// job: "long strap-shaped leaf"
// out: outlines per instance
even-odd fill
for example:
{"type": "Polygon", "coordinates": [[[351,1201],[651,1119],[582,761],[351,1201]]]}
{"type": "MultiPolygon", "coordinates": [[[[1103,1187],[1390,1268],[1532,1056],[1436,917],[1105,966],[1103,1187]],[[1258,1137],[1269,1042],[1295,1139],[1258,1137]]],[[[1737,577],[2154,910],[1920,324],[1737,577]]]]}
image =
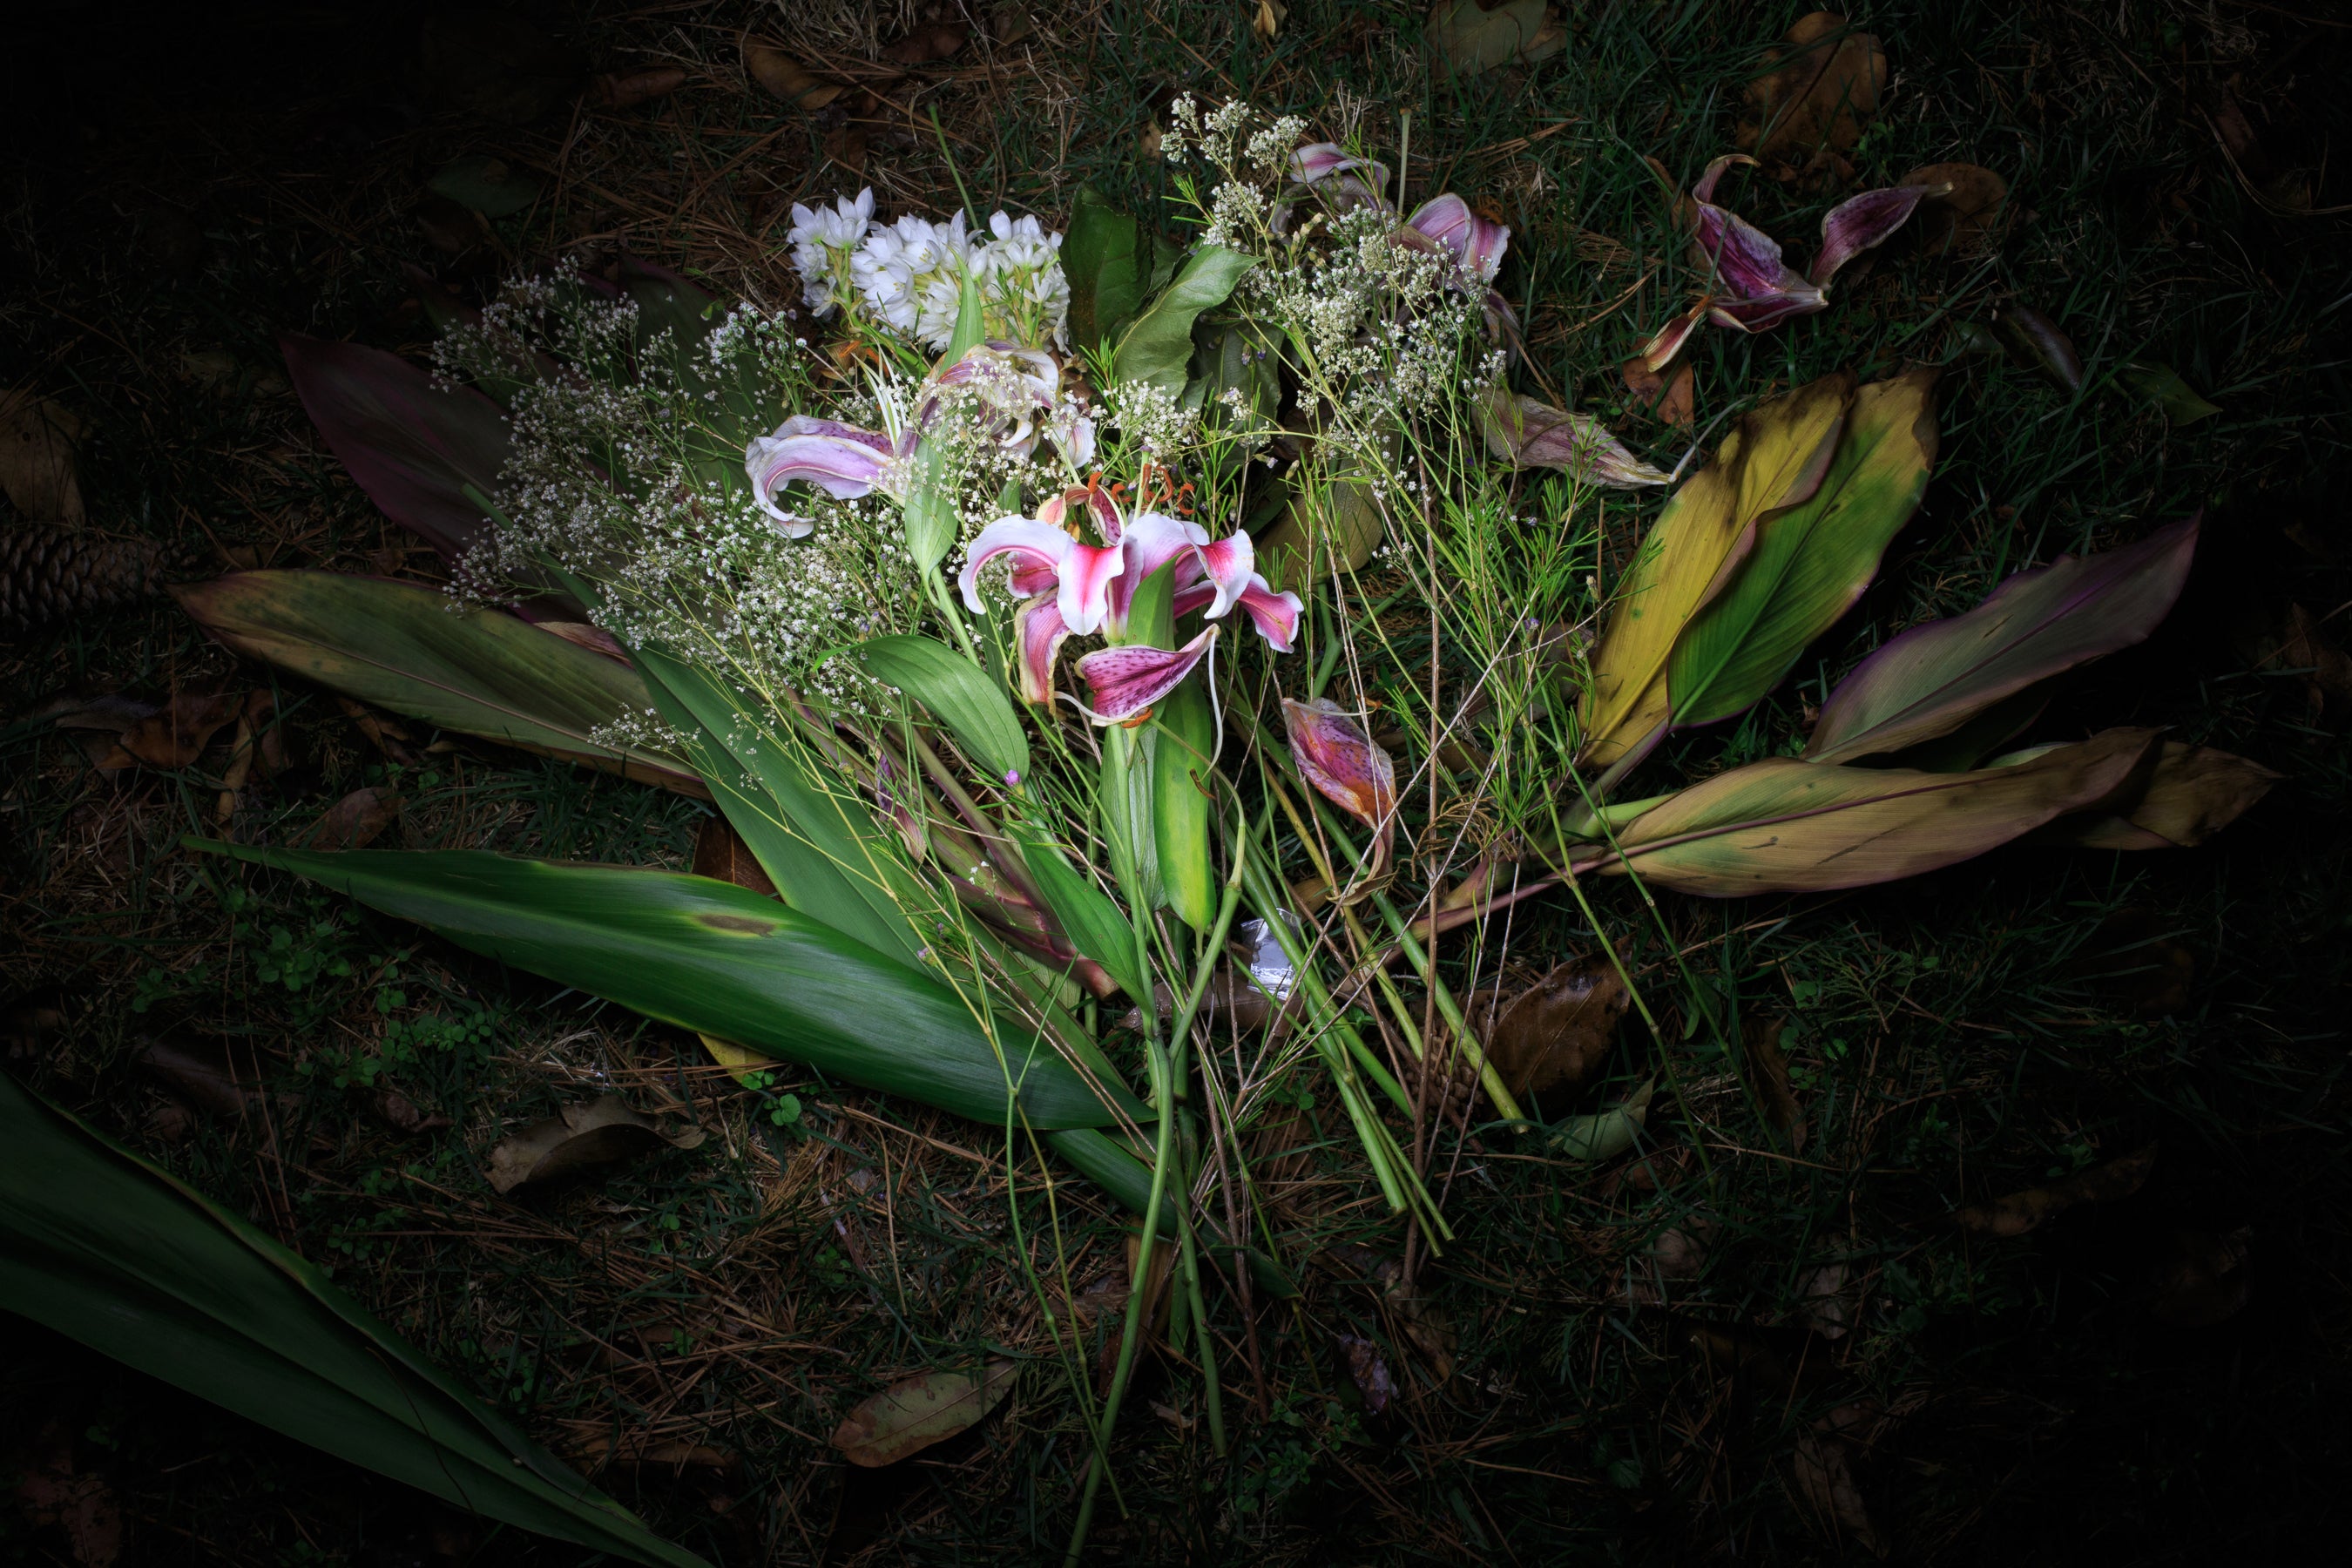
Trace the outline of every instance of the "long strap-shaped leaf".
{"type": "Polygon", "coordinates": [[[2097,805],[2132,786],[2153,757],[2158,731],[2118,728],[2013,766],[1953,773],[1838,766],[1778,757],[1729,771],[1671,796],[1617,833],[1617,849],[1591,862],[1588,868],[1618,875],[1630,870],[1646,879],[1684,892],[1713,896],[1835,889],[1880,883],[1923,873],[1984,853],[2061,816],[2097,805]]]}
{"type": "MultiPolygon", "coordinates": [[[[652,1018],[807,1064],[842,1079],[995,1125],[1006,1119],[1008,1074],[1019,1086],[1019,1110],[1032,1127],[1107,1126],[1115,1114],[1049,1047],[1010,1024],[1002,1030],[1003,1059],[961,998],[933,976],[873,949],[819,920],[723,881],[647,869],[525,860],[478,851],[313,853],[189,841],[191,846],[303,875],[389,914],[415,921],[471,950],[619,1004],[652,1018]]],[[[1129,1099],[1123,1109],[1140,1121],[1150,1114],[1129,1099]]]]}
{"type": "Polygon", "coordinates": [[[0,1075],[0,1306],[43,1323],[96,1350],[290,1436],[498,1521],[643,1563],[703,1568],[702,1558],[658,1536],[434,1366],[405,1340],[295,1255],[163,1170],[144,1162],[0,1075]]]}
{"type": "Polygon", "coordinates": [[[899,868],[898,858],[862,805],[845,802],[811,777],[790,736],[761,734],[737,698],[710,672],[655,649],[634,650],[665,720],[689,739],[689,752],[729,821],[743,837],[787,905],[908,964],[919,964],[921,942],[885,879],[899,868]]]}
{"type": "Polygon", "coordinates": [[[1864,659],[1832,694],[1818,721],[1805,755],[1815,762],[1841,762],[1894,751],[1952,732],[1980,712],[2050,677],[2144,640],[2171,609],[2184,584],[2198,538],[2199,519],[2192,517],[2126,548],[2078,559],[2063,557],[2053,564],[2011,576],[1974,611],[1906,631],[1864,659]]]}
{"type": "Polygon", "coordinates": [[[447,561],[458,558],[480,531],[486,514],[465,489],[493,493],[511,445],[507,416],[489,399],[467,388],[437,388],[427,372],[394,354],[355,343],[327,342],[289,333],[278,340],[290,378],[310,416],[362,489],[386,516],[427,539],[447,561]]]}
{"type": "Polygon", "coordinates": [[[1742,711],[1778,686],[1807,646],[1843,616],[1873,579],[1887,545],[1917,508],[1937,449],[1933,389],[1937,372],[1927,368],[1858,389],[1827,472],[1811,498],[1758,523],[1754,546],[1730,584],[1696,615],[1673,649],[1667,684],[1675,727],[1710,723],[1742,711]]]}
{"type": "Polygon", "coordinates": [[[1727,586],[1754,542],[1758,521],[1770,513],[1803,502],[1816,491],[1832,458],[1854,386],[1851,374],[1838,372],[1746,415],[1708,465],[1678,489],[1653,525],[1615,596],[1616,605],[1591,658],[1592,683],[1580,708],[1581,762],[1606,767],[1628,766],[1661,737],[1670,720],[1669,660],[1692,617],[1727,586]]]}
{"type": "Polygon", "coordinates": [[[172,590],[190,616],[225,645],[352,697],[456,732],[480,736],[691,794],[706,792],[682,759],[648,749],[612,747],[592,738],[596,729],[646,711],[651,700],[642,679],[625,665],[507,614],[486,609],[455,610],[444,594],[424,585],[313,570],[243,572],[172,590]]]}

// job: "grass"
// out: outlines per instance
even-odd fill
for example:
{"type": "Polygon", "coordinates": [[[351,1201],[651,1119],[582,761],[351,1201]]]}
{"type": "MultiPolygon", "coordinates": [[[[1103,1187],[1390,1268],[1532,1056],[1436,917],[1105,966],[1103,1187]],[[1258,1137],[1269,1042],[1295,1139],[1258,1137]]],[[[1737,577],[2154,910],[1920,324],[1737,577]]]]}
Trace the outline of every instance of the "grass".
{"type": "MultiPolygon", "coordinates": [[[[1259,1319],[1266,1405],[1234,1421],[1235,1453],[1213,1462],[1197,1374],[1180,1357],[1147,1356],[1095,1537],[1105,1560],[1682,1562],[1866,1556],[1853,1519],[1824,1518],[1803,1485],[1831,1428],[1868,1437],[1850,1449],[1857,1494],[1901,1561],[2157,1561],[2227,1545],[2273,1554],[2314,1542],[2347,1457],[2343,1154],[2347,758],[2340,713],[2294,669],[2260,665],[2258,642],[2288,602],[2326,616],[2347,598],[2342,216],[2275,216],[2236,177],[2215,141],[2223,92],[2246,107],[2280,169],[2320,165],[2342,117],[2332,86],[2352,34],[2228,2],[2129,7],[2120,17],[1964,3],[1857,6],[1900,76],[1856,158],[1864,184],[1965,159],[1998,168],[2029,213],[1993,257],[1949,260],[1902,246],[1841,279],[1837,308],[1769,335],[1707,332],[1696,353],[1701,428],[1812,376],[1944,364],[1941,460],[1923,510],[1855,611],[1780,694],[1735,725],[1677,742],[1626,794],[1785,749],[1808,707],[1890,630],[1972,605],[2008,572],[2207,509],[2207,540],[2188,599],[2143,648],[2096,666],[2053,705],[2038,734],[2161,722],[2287,774],[2269,802],[2209,847],[2165,858],[2011,850],[1888,889],[1706,904],[1662,898],[1663,928],[1615,882],[1592,895],[1664,1027],[1628,1026],[1607,1079],[1552,1118],[1609,1105],[1671,1064],[1690,1119],[1660,1111],[1654,1145],[1598,1169],[1486,1138],[1443,1152],[1458,1237],[1444,1258],[1401,1284],[1400,1243],[1329,1101],[1278,1108],[1248,1134],[1271,1219],[1307,1296],[1259,1319]],[[2158,1142],[2148,1186],[2028,1236],[1973,1238],[1950,1226],[1955,1208],[2158,1142]],[[2150,1313],[2181,1234],[2251,1232],[2244,1309],[2208,1327],[2171,1327],[2150,1313]],[[2028,371],[1962,351],[1961,327],[2014,295],[2056,319],[2089,373],[2069,395],[2028,371]],[[1698,1026],[1684,969],[1732,1038],[1777,1042],[1807,1137],[1799,1148],[1759,1116],[1740,1065],[1698,1026]],[[2161,360],[2225,410],[2171,430],[2106,384],[2128,359],[2161,360]],[[1842,1268],[1848,1333],[1805,1326],[1823,1270],[1842,1268]],[[1384,1363],[1398,1391],[1384,1412],[1365,1405],[1351,1342],[1384,1363]]],[[[1047,1194],[964,1126],[813,1080],[747,1091],[707,1065],[696,1044],[271,879],[198,865],[174,847],[214,824],[213,759],[181,774],[94,778],[71,740],[27,716],[63,689],[162,691],[240,673],[163,605],[53,629],[7,651],[5,752],[11,1069],[244,1207],[657,1523],[725,1562],[1043,1562],[1059,1552],[1083,1461],[1075,1405],[1019,1270],[1010,1266],[1006,1204],[1042,1230],[1047,1194]],[[714,1135],[547,1201],[489,1192],[488,1147],[560,1103],[614,1088],[714,1135]],[[1027,1363],[1006,1410],[908,1466],[852,1471],[824,1442],[856,1400],[898,1375],[1009,1350],[1027,1363]],[[176,1110],[171,1085],[138,1065],[154,1036],[194,1039],[267,1091],[241,1118],[176,1110]],[[403,1133],[380,1092],[449,1124],[403,1133]]],[[[1412,196],[1459,188],[1515,231],[1504,282],[1528,324],[1531,374],[1671,468],[1687,438],[1648,423],[1613,365],[1681,306],[1654,156],[1685,182],[1727,144],[1742,83],[1799,7],[1622,4],[1577,8],[1559,58],[1455,83],[1431,74],[1415,4],[1294,4],[1267,46],[1248,6],[1101,4],[1036,7],[1011,43],[972,46],[868,125],[856,178],[824,164],[843,111],[811,119],[741,89],[732,54],[746,20],[844,62],[912,21],[892,8],[599,5],[564,20],[598,68],[688,65],[687,90],[646,110],[551,117],[519,130],[436,107],[402,64],[415,16],[333,8],[287,19],[181,19],[123,45],[119,75],[89,97],[36,91],[8,216],[7,384],[37,384],[95,427],[83,471],[94,519],[177,552],[189,575],[236,563],[421,573],[430,562],[353,490],[272,376],[279,330],[415,348],[427,335],[397,265],[479,288],[516,259],[581,243],[684,262],[743,294],[790,297],[778,244],[791,202],[871,180],[881,207],[943,209],[953,187],[919,115],[936,105],[976,198],[1065,212],[1076,185],[1147,203],[1163,177],[1137,152],[1181,89],[1312,114],[1393,145],[1410,114],[1412,196]],[[424,178],[453,156],[488,150],[549,174],[556,194],[452,258],[407,215],[424,178]]],[[[547,1545],[428,1521],[393,1490],[34,1337],[11,1381],[11,1430],[80,1432],[148,1556],[185,1561],[569,1560],[547,1545]]],[[[292,767],[244,794],[234,832],[283,841],[352,788],[396,785],[407,799],[394,838],[682,865],[701,810],[552,763],[415,735],[410,762],[380,752],[330,699],[280,692],[292,767]]],[[[1522,905],[1463,984],[1594,949],[1572,904],[1522,905]]],[[[1082,1207],[1071,1266],[1088,1355],[1118,1318],[1088,1310],[1089,1287],[1120,1288],[1120,1223],[1068,1185],[1053,1200],[1082,1207]]],[[[1831,195],[1736,175],[1724,198],[1793,243],[1831,195]]],[[[1613,501],[1593,521],[1595,565],[1613,577],[1652,508],[1613,501]]],[[[1255,1390],[1230,1301],[1217,1305],[1229,1404],[1255,1390]]],[[[64,1548],[12,1514],[0,1530],[29,1554],[64,1548]]]]}

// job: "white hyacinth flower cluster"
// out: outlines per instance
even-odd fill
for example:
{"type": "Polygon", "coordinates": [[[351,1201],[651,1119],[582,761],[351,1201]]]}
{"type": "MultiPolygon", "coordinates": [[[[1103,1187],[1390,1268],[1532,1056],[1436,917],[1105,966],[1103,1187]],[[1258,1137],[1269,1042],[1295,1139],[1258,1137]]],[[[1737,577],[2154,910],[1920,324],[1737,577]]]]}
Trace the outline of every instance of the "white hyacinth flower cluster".
{"type": "Polygon", "coordinates": [[[966,273],[979,281],[989,336],[1031,347],[1064,343],[1070,289],[1057,258],[1062,235],[1045,229],[1033,215],[1016,219],[1001,211],[992,216],[984,233],[971,232],[963,212],[939,222],[909,215],[886,224],[874,220],[871,188],[824,208],[795,204],[786,238],[803,285],[803,301],[821,318],[846,310],[935,352],[945,349],[952,335],[966,273]]]}

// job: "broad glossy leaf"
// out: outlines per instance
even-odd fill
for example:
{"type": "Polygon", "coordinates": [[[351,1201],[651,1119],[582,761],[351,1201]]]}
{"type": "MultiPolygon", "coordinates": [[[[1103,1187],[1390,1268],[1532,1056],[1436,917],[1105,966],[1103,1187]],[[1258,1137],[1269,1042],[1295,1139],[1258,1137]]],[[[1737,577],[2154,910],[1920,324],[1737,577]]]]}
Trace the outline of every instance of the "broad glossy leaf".
{"type": "Polygon", "coordinates": [[[1746,710],[1779,684],[1808,645],[1843,616],[1872,581],[1885,550],[1916,509],[1937,451],[1932,369],[1922,369],[1895,379],[1862,386],[1856,394],[1828,469],[1814,495],[1801,504],[1770,514],[1758,524],[1754,545],[1728,585],[1696,615],[1673,650],[1667,679],[1673,722],[1678,727],[1713,722],[1746,710]]]}
{"type": "Polygon", "coordinates": [[[1089,352],[1100,346],[1136,312],[1148,280],[1144,275],[1148,264],[1136,218],[1114,207],[1093,187],[1082,185],[1076,193],[1071,220],[1057,256],[1071,290],[1067,322],[1073,345],[1089,352]]]}
{"type": "Polygon", "coordinates": [[[683,758],[646,749],[611,747],[592,738],[596,728],[646,712],[652,702],[642,679],[628,667],[508,614],[487,609],[454,610],[446,595],[424,585],[313,570],[244,572],[171,590],[192,618],[228,647],[365,702],[460,733],[480,736],[702,796],[708,792],[683,758]]]}
{"type": "Polygon", "coordinates": [[[386,516],[426,539],[447,560],[454,562],[467,550],[484,524],[484,510],[464,493],[468,484],[482,494],[495,494],[499,475],[510,452],[510,433],[506,416],[492,401],[469,388],[436,389],[427,373],[398,356],[362,345],[287,334],[278,340],[289,374],[310,418],[361,488],[386,516]]]}
{"type": "Polygon", "coordinates": [[[869,1468],[893,1463],[966,1430],[994,1409],[1012,1391],[1017,1364],[1001,1357],[977,1369],[931,1372],[903,1380],[861,1402],[839,1425],[830,1441],[851,1463],[869,1468]]]}
{"type": "Polygon", "coordinates": [[[1833,691],[1821,714],[1804,755],[1815,762],[1843,762],[1916,744],[1957,730],[1978,713],[2045,679],[2144,640],[2171,608],[2184,582],[2198,539],[2199,518],[2191,517],[2128,547],[2083,558],[2062,557],[2053,564],[2011,576],[1973,612],[1906,631],[1866,658],[1833,691]]]}
{"type": "MultiPolygon", "coordinates": [[[[2090,813],[2053,822],[2037,839],[2094,848],[2132,850],[2189,847],[2202,843],[2259,802],[2283,775],[2250,760],[2211,748],[2166,741],[2141,790],[2090,813]]],[[[2047,753],[2051,748],[2037,748],[1995,764],[2006,765],[2047,753]]]]}
{"type": "Polygon", "coordinates": [[[1031,764],[1028,740],[1001,681],[990,678],[974,664],[938,640],[908,634],[876,637],[857,647],[856,655],[875,677],[923,704],[953,734],[975,760],[1000,779],[1026,778],[1031,764]]]}
{"type": "Polygon", "coordinates": [[[1833,889],[1874,884],[1929,871],[1985,852],[2063,815],[2097,806],[2135,785],[2157,746],[2155,730],[2116,728],[2015,766],[1953,773],[1848,767],[1778,757],[1729,771],[1675,795],[1617,832],[1618,851],[1594,860],[1590,868],[1616,875],[1631,870],[1651,883],[1706,896],[1833,889]]]}
{"type": "Polygon", "coordinates": [[[1208,694],[1199,681],[1188,679],[1154,709],[1153,817],[1156,854],[1164,891],[1172,912],[1197,931],[1207,932],[1215,919],[1218,882],[1213,868],[1211,826],[1214,791],[1210,763],[1216,751],[1217,733],[1208,694]]]}
{"type": "Polygon", "coordinates": [[[657,1536],[430,1363],[414,1346],[302,1259],[171,1173],[145,1162],[0,1075],[0,1307],[43,1323],[105,1354],[286,1435],[489,1518],[642,1563],[703,1568],[701,1558],[657,1536]]]}
{"type": "Polygon", "coordinates": [[[828,786],[814,776],[792,739],[768,732],[791,721],[782,716],[751,712],[751,700],[732,691],[709,672],[654,648],[640,648],[635,655],[663,719],[688,739],[689,758],[711,787],[716,803],[746,842],[786,904],[903,963],[919,965],[920,943],[892,889],[904,889],[908,876],[902,856],[860,800],[842,797],[838,777],[828,786]]]}
{"type": "Polygon", "coordinates": [[[1832,458],[1854,388],[1852,375],[1838,372],[1748,414],[1726,439],[1713,459],[1670,498],[1615,595],[1615,607],[1591,658],[1592,680],[1579,714],[1584,741],[1580,761],[1604,767],[1623,766],[1653,746],[1669,721],[1668,668],[1673,650],[1695,616],[1727,585],[1754,542],[1757,523],[1769,513],[1801,503],[1816,491],[1832,458]]]}
{"type": "Polygon", "coordinates": [[[1011,1060],[1003,1062],[961,998],[936,978],[859,942],[834,927],[751,891],[704,878],[646,869],[524,860],[478,851],[310,853],[189,841],[191,846],[304,876],[388,914],[422,924],[462,946],[669,1024],[812,1066],[836,1077],[1001,1127],[1007,1113],[1007,1074],[1020,1081],[1020,1114],[1037,1128],[1103,1125],[1114,1117],[1068,1065],[1015,1024],[999,1030],[1011,1060]]]}
{"type": "Polygon", "coordinates": [[[1255,258],[1223,247],[1204,246],[1188,258],[1166,289],[1146,307],[1121,336],[1114,356],[1114,380],[1122,384],[1144,381],[1173,395],[1183,391],[1192,353],[1192,331],[1200,314],[1226,301],[1255,258]]]}

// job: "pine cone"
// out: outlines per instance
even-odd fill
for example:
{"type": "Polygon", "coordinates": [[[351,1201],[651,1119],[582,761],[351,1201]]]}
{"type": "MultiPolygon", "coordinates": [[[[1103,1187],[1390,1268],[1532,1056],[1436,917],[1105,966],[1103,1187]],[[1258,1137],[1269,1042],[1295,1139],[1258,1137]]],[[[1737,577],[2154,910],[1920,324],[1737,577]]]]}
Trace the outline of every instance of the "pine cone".
{"type": "Polygon", "coordinates": [[[48,524],[21,522],[0,527],[0,637],[14,638],[67,616],[106,610],[161,589],[162,548],[151,541],[115,539],[83,530],[70,530],[48,524]]]}

